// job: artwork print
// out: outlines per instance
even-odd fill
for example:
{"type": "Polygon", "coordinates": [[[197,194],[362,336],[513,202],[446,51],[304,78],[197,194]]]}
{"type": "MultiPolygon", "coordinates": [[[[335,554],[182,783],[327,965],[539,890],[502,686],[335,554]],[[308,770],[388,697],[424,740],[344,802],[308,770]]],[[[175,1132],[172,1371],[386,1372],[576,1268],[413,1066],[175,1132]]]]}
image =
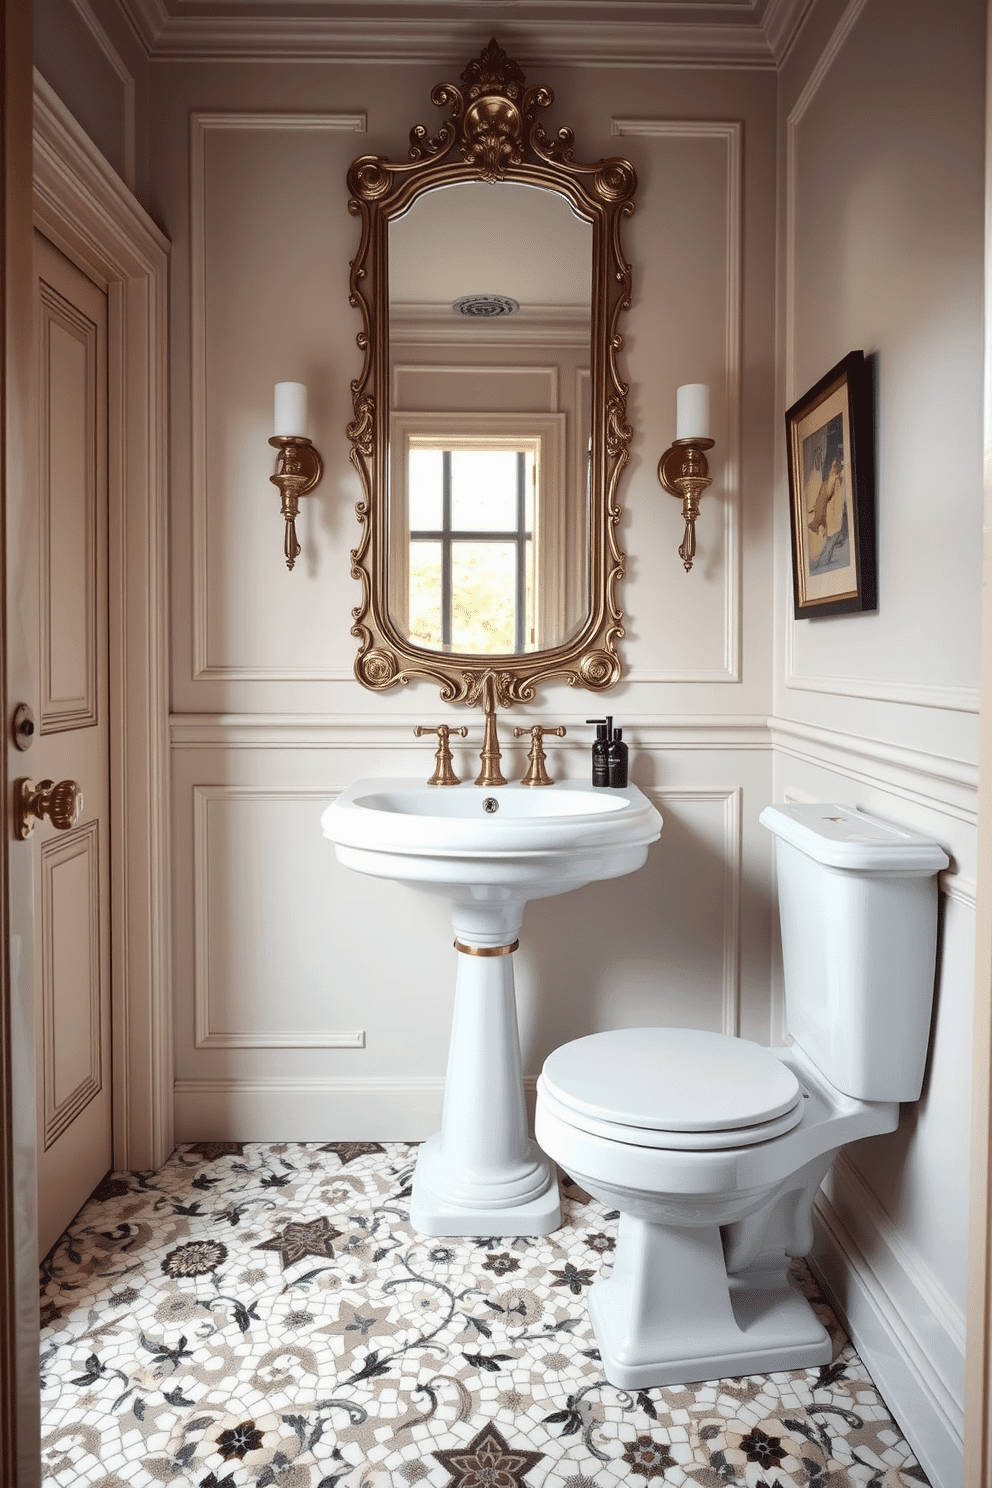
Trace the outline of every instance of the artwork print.
{"type": "Polygon", "coordinates": [[[799,619],[875,608],[874,502],[870,381],[862,352],[852,352],[787,413],[795,614],[799,619]]]}
{"type": "Polygon", "coordinates": [[[851,566],[850,501],[842,415],[836,415],[818,430],[803,440],[804,512],[807,528],[808,564],[810,576],[846,569],[851,566]]]}

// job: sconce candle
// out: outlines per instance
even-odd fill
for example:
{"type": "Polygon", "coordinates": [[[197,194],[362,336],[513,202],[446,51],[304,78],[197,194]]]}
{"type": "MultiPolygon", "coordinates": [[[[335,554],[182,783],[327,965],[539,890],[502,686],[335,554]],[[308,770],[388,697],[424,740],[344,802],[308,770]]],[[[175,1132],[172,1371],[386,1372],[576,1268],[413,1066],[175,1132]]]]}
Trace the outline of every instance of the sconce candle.
{"type": "Polygon", "coordinates": [[[308,400],[307,385],[295,382],[280,382],[275,384],[274,411],[274,422],[273,435],[278,436],[293,436],[306,438],[308,433],[307,404],[308,400]]]}
{"type": "Polygon", "coordinates": [[[299,498],[312,490],[322,475],[322,460],[307,435],[307,387],[302,383],[283,382],[275,384],[274,418],[275,432],[269,443],[279,451],[277,470],[269,479],[280,488],[282,499],[281,511],[285,521],[284,554],[288,570],[292,570],[301,550],[295,528],[295,520],[299,510],[299,498]]]}
{"type": "Polygon", "coordinates": [[[709,387],[705,384],[688,384],[680,386],[677,390],[677,427],[676,438],[680,440],[709,438],[709,387]]]}
{"type": "Polygon", "coordinates": [[[658,463],[658,477],[663,488],[682,502],[682,515],[685,522],[685,533],[678,551],[687,573],[691,568],[695,554],[695,522],[699,512],[699,501],[702,493],[711,482],[705,452],[715,444],[709,437],[709,387],[704,384],[686,384],[677,389],[677,437],[658,463]]]}

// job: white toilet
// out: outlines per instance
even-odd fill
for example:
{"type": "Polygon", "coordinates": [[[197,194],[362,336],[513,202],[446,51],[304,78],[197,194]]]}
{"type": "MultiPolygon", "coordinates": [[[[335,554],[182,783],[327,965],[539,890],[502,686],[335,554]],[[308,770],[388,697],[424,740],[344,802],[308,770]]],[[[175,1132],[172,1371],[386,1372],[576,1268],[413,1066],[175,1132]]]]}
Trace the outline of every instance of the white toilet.
{"type": "Polygon", "coordinates": [[[949,861],[938,844],[847,807],[818,804],[766,808],[759,820],[775,834],[789,1047],[771,1049],[726,1035],[683,1028],[625,1029],[591,1035],[566,1045],[549,1056],[538,1082],[536,1133],[539,1144],[578,1184],[621,1215],[613,1272],[590,1289],[589,1310],[608,1381],[632,1389],[815,1366],[831,1359],[830,1339],[788,1274],[788,1259],[811,1249],[813,1199],[835,1153],[847,1143],[896,1128],[900,1102],[919,1098],[927,1052],[935,965],[938,872],[949,861]]]}

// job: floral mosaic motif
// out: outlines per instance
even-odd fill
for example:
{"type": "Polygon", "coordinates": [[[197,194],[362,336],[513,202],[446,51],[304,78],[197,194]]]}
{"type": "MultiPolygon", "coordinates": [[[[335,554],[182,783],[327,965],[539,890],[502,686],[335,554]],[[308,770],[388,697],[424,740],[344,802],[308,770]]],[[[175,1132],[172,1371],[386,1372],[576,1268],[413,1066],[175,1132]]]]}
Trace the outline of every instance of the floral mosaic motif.
{"type": "Polygon", "coordinates": [[[497,1428],[490,1422],[479,1431],[465,1447],[446,1450],[436,1450],[431,1453],[452,1475],[448,1488],[527,1488],[524,1477],[544,1458],[541,1452],[511,1448],[497,1428]]]}
{"type": "Polygon", "coordinates": [[[835,1341],[835,1357],[820,1369],[660,1389],[624,1391],[607,1384],[586,1309],[589,1288],[614,1262],[616,1216],[573,1185],[563,1187],[563,1227],[550,1237],[423,1239],[408,1224],[408,1200],[416,1143],[202,1143],[180,1148],[158,1173],[114,1174],[103,1184],[41,1267],[44,1488],[414,1488],[651,1488],[660,1484],[716,1488],[915,1488],[927,1482],[864,1369],[803,1270],[799,1277],[835,1341]]]}
{"type": "Polygon", "coordinates": [[[623,1454],[622,1460],[631,1466],[632,1474],[649,1479],[656,1477],[664,1477],[666,1469],[676,1466],[676,1461],[666,1445],[654,1442],[649,1435],[639,1435],[623,1454]]]}

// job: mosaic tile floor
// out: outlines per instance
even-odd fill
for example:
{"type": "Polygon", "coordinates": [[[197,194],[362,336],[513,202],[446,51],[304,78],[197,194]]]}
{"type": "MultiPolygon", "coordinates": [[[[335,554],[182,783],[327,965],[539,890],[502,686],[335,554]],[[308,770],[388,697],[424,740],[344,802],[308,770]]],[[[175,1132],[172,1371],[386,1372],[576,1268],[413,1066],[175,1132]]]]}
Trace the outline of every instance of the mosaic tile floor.
{"type": "Polygon", "coordinates": [[[413,1233],[406,1217],[415,1144],[203,1144],[180,1148],[160,1172],[109,1177],[47,1259],[42,1272],[42,1451],[46,1488],[148,1488],[165,1482],[215,1488],[600,1488],[656,1482],[719,1488],[906,1488],[927,1482],[857,1356],[805,1279],[835,1342],[835,1360],[819,1369],[629,1394],[605,1383],[586,1313],[586,1293],[614,1248],[615,1217],[570,1184],[565,1186],[564,1228],[543,1239],[424,1240],[413,1233]]]}

